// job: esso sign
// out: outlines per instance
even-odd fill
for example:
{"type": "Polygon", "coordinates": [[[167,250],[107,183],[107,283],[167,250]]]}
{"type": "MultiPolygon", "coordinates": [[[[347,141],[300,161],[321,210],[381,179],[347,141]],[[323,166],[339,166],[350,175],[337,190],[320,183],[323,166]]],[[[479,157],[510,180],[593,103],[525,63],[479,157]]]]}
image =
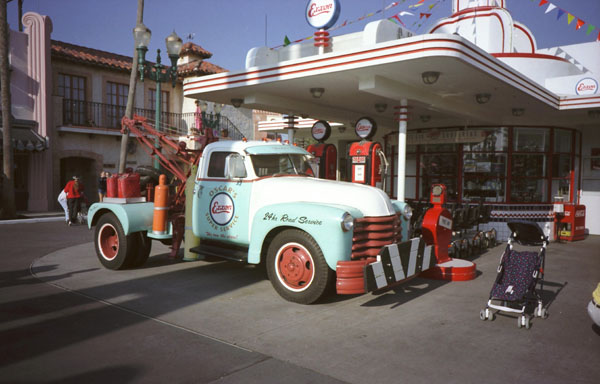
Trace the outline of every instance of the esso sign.
{"type": "Polygon", "coordinates": [[[328,122],[323,120],[319,120],[312,126],[311,131],[312,137],[316,140],[320,142],[322,142],[326,140],[330,137],[331,131],[331,127],[328,123],[328,122]]]}
{"type": "Polygon", "coordinates": [[[333,26],[336,22],[339,16],[340,8],[339,0],[309,0],[306,9],[305,14],[307,22],[314,28],[319,29],[327,29],[333,26]]]}
{"type": "Polygon", "coordinates": [[[230,195],[224,192],[222,192],[215,195],[210,202],[209,212],[212,219],[216,224],[223,226],[229,224],[233,217],[235,212],[234,203],[230,195]]]}
{"type": "Polygon", "coordinates": [[[598,90],[598,83],[595,79],[591,78],[584,78],[579,81],[576,85],[576,94],[579,95],[587,95],[596,94],[598,90]]]}
{"type": "Polygon", "coordinates": [[[376,124],[374,120],[368,117],[364,117],[359,119],[356,123],[355,128],[355,133],[362,139],[368,139],[374,136],[377,128],[376,124]]]}

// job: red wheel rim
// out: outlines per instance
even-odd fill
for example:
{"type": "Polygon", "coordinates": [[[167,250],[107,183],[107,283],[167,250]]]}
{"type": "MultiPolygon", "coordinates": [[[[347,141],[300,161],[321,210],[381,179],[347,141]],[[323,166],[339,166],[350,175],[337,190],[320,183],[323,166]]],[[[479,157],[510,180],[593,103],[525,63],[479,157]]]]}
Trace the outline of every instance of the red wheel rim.
{"type": "Polygon", "coordinates": [[[119,246],[119,242],[118,235],[114,227],[110,224],[104,224],[101,228],[98,235],[98,240],[99,248],[103,257],[108,260],[113,260],[116,256],[118,252],[119,246]]]}
{"type": "Polygon", "coordinates": [[[314,277],[314,262],[308,250],[301,245],[296,243],[288,243],[279,249],[275,262],[275,266],[278,278],[283,285],[289,290],[298,292],[307,289],[310,285],[314,277]]]}

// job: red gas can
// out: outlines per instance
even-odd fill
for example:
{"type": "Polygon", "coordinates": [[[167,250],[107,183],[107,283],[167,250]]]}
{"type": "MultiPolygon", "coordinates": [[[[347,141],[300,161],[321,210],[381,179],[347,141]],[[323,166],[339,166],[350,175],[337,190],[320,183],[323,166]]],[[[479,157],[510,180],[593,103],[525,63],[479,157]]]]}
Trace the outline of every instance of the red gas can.
{"type": "Polygon", "coordinates": [[[113,198],[119,197],[118,196],[118,175],[115,174],[107,178],[107,188],[106,197],[113,198]]]}
{"type": "Polygon", "coordinates": [[[118,197],[121,198],[136,197],[140,197],[140,175],[137,173],[126,173],[119,176],[118,181],[118,197]]]}

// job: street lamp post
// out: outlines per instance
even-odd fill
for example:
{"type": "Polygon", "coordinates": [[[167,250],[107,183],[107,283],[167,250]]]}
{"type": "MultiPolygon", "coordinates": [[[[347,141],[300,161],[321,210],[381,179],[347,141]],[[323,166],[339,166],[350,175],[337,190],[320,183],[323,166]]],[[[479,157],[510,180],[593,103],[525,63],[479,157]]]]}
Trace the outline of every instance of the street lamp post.
{"type": "MultiPolygon", "coordinates": [[[[160,131],[161,108],[162,104],[161,83],[170,80],[175,88],[177,77],[177,62],[183,43],[181,38],[174,32],[165,39],[168,55],[171,61],[171,66],[165,70],[165,66],[161,64],[160,49],[157,49],[157,57],[156,62],[153,66],[149,66],[145,58],[151,35],[151,31],[143,24],[138,24],[133,31],[135,45],[138,53],[140,81],[144,81],[145,77],[156,82],[155,112],[155,128],[160,131]]],[[[159,159],[155,157],[154,162],[154,168],[158,170],[160,167],[159,159]]],[[[160,152],[159,138],[155,138],[155,149],[160,152]]]]}

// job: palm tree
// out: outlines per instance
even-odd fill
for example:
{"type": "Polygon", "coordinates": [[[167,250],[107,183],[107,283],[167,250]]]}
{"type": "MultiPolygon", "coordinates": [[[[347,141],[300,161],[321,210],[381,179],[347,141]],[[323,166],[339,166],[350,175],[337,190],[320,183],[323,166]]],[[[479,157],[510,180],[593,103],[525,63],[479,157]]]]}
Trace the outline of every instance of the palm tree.
{"type": "Polygon", "coordinates": [[[0,87],[2,114],[3,140],[3,146],[2,150],[3,158],[2,187],[2,209],[0,216],[7,218],[13,218],[16,214],[14,189],[13,152],[11,136],[11,105],[10,82],[9,53],[9,39],[7,15],[7,0],[0,0],[0,87]]]}

